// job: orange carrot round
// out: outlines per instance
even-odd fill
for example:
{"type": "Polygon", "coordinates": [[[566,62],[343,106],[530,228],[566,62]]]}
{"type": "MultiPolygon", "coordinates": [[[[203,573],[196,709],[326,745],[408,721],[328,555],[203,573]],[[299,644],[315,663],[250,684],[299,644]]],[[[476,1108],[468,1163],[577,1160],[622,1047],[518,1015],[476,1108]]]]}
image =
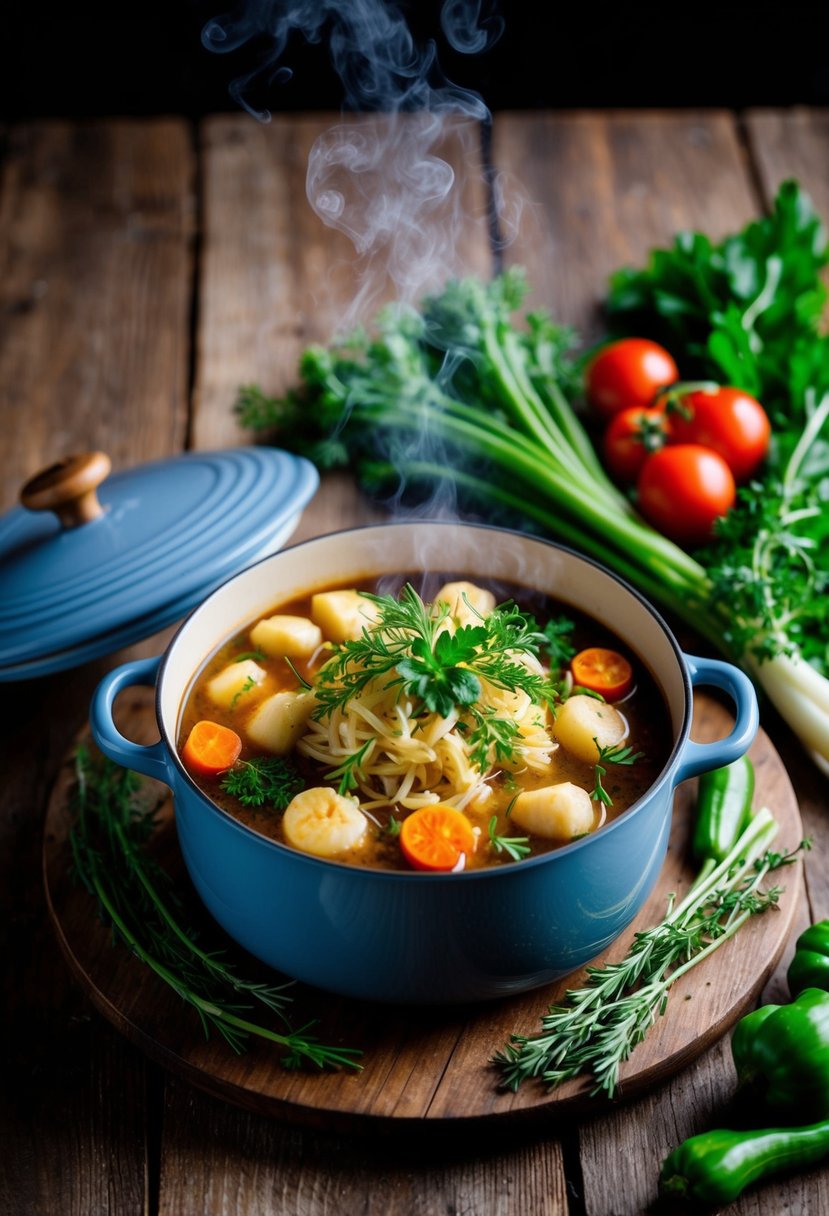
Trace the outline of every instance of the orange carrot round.
{"type": "Polygon", "coordinates": [[[193,776],[216,777],[230,768],[239,757],[242,746],[241,738],[237,733],[229,728],[209,720],[203,720],[196,723],[192,729],[181,753],[182,761],[193,776]]]}
{"type": "Polygon", "coordinates": [[[621,699],[629,691],[633,681],[633,668],[625,657],[613,650],[602,647],[592,647],[579,652],[571,661],[571,670],[574,682],[585,689],[599,693],[609,701],[621,699]]]}
{"type": "Polygon", "coordinates": [[[402,823],[400,834],[401,849],[408,862],[416,869],[427,871],[452,871],[464,855],[474,851],[476,840],[470,823],[462,813],[451,807],[438,804],[421,808],[411,813],[402,823]]]}

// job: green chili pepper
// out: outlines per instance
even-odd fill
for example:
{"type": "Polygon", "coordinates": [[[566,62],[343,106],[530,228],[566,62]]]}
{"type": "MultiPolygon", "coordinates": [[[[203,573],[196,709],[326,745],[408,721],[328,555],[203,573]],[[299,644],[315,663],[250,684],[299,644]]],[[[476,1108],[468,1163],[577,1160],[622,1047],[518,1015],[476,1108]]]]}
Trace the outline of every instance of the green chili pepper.
{"type": "Polygon", "coordinates": [[[711,1204],[724,1204],[733,1201],[751,1184],[785,1171],[818,1163],[829,1156],[829,1121],[822,1121],[808,1126],[745,1131],[713,1130],[689,1138],[670,1153],[663,1164],[660,1176],[660,1186],[664,1194],[684,1197],[711,1204]]]}
{"type": "Polygon", "coordinates": [[[810,988],[804,990],[790,1005],[767,1005],[741,1019],[734,1030],[731,1043],[733,1059],[742,1086],[779,1117],[798,1122],[829,1117],[829,993],[810,988]]]}
{"type": "Polygon", "coordinates": [[[693,855],[699,863],[711,857],[718,863],[726,857],[749,820],[754,789],[754,768],[746,754],[730,764],[704,773],[699,778],[696,814],[692,845],[693,855]]]}
{"type": "Polygon", "coordinates": [[[796,943],[796,951],[787,972],[787,976],[790,993],[794,997],[807,988],[816,988],[829,992],[829,920],[823,920],[812,925],[801,934],[796,943]]]}

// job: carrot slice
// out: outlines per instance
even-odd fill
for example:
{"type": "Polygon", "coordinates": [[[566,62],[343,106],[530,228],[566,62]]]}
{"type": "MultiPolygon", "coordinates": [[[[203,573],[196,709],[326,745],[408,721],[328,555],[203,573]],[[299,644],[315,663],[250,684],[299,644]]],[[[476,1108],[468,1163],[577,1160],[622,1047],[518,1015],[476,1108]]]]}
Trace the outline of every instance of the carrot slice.
{"type": "Polygon", "coordinates": [[[462,813],[451,807],[438,804],[421,808],[411,813],[402,823],[400,834],[401,849],[408,862],[416,869],[431,871],[452,871],[463,855],[474,851],[476,840],[470,823],[462,813]]]}
{"type": "Polygon", "coordinates": [[[602,647],[592,647],[579,652],[571,661],[571,671],[575,683],[586,689],[599,693],[609,701],[621,699],[630,689],[633,681],[633,668],[625,657],[613,650],[602,647]]]}
{"type": "Polygon", "coordinates": [[[201,720],[194,725],[180,755],[185,765],[193,775],[204,777],[216,777],[230,768],[238,758],[242,747],[241,738],[236,732],[220,724],[207,720],[201,720]]]}

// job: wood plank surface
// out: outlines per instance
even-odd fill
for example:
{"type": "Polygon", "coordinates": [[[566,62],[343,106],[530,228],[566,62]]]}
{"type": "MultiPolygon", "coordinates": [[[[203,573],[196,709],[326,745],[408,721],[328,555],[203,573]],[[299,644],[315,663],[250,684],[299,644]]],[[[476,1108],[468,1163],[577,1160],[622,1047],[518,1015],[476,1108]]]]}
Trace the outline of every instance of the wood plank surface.
{"type": "Polygon", "coordinates": [[[188,125],[181,120],[133,121],[75,123],[55,122],[15,128],[10,135],[0,193],[0,313],[4,318],[0,347],[0,416],[4,424],[0,509],[11,507],[25,478],[69,452],[99,448],[108,452],[116,469],[182,448],[187,422],[193,185],[193,162],[188,125]]]}
{"type": "MultiPolygon", "coordinates": [[[[242,115],[208,121],[199,140],[200,176],[187,124],[178,120],[38,124],[11,129],[0,188],[0,300],[4,324],[0,342],[0,510],[12,504],[23,477],[70,447],[106,446],[118,467],[193,445],[206,448],[240,441],[229,406],[240,382],[257,379],[269,390],[284,388],[301,344],[325,331],[356,292],[348,253],[331,270],[329,253],[345,241],[306,209],[303,158],[316,120],[281,120],[264,129],[242,115]],[[198,209],[202,225],[194,335],[190,327],[193,223],[198,209]],[[190,355],[196,388],[193,418],[187,418],[190,355]],[[337,291],[314,294],[325,272],[337,291]]],[[[11,688],[4,700],[0,766],[5,778],[0,811],[5,1078],[0,1108],[0,1206],[15,1213],[244,1213],[312,1216],[333,1211],[403,1214],[551,1212],[580,1216],[620,1216],[648,1209],[663,1150],[716,1120],[733,1085],[726,1044],[716,1046],[686,1071],[630,1106],[531,1142],[447,1145],[445,1152],[396,1154],[237,1112],[160,1073],[98,1017],[71,984],[45,921],[39,871],[40,824],[49,788],[99,675],[126,657],[160,652],[163,637],[74,673],[11,688]]],[[[537,301],[591,338],[600,332],[596,308],[609,269],[640,261],[651,244],[668,241],[677,227],[699,226],[719,236],[761,209],[781,176],[798,175],[828,218],[825,112],[750,112],[743,125],[726,113],[497,115],[492,157],[514,219],[516,201],[524,203],[519,231],[502,256],[528,266],[537,301]]],[[[767,713],[763,720],[788,766],[807,824],[823,847],[810,857],[801,921],[829,915],[829,885],[825,864],[827,786],[784,726],[767,713]]],[[[829,1208],[829,1173],[825,1169],[755,1190],[729,1209],[734,1216],[821,1212],[829,1208]]],[[[303,536],[358,522],[372,514],[345,476],[328,481],[299,526],[303,536]]],[[[490,259],[477,214],[462,261],[485,273],[490,259]]],[[[766,998],[784,994],[779,968],[766,998]]]]}
{"type": "Polygon", "coordinates": [[[588,342],[602,334],[598,309],[610,272],[623,266],[641,264],[651,246],[669,243],[680,228],[702,228],[716,239],[749,219],[757,210],[731,114],[718,112],[634,113],[589,113],[532,113],[500,114],[494,123],[493,154],[495,176],[502,178],[508,213],[521,212],[520,228],[502,253],[506,264],[526,266],[534,292],[532,299],[547,307],[559,321],[575,326],[588,342]]]}
{"type": "MultiPolygon", "coordinates": [[[[396,286],[386,267],[389,250],[381,232],[363,249],[340,230],[326,226],[307,200],[306,178],[311,150],[333,136],[329,133],[347,131],[356,148],[361,139],[375,143],[382,163],[385,144],[392,160],[401,131],[423,127],[418,115],[397,115],[393,127],[363,115],[338,124],[333,116],[275,117],[268,126],[254,122],[245,114],[209,118],[202,126],[203,182],[203,225],[193,447],[223,446],[244,439],[231,409],[240,385],[256,383],[269,393],[281,392],[296,382],[299,354],[307,345],[371,320],[381,303],[396,296],[396,286]]],[[[429,144],[429,153],[451,167],[455,183],[444,203],[408,217],[422,224],[426,245],[435,247],[435,263],[424,267],[418,287],[431,288],[449,271],[488,274],[491,268],[483,175],[477,124],[449,124],[444,134],[429,144]],[[448,233],[451,238],[451,264],[442,256],[448,233]]]]}
{"type": "MultiPolygon", "coordinates": [[[[186,430],[194,163],[188,126],[181,120],[148,122],[46,123],[12,129],[0,187],[2,336],[0,343],[2,507],[11,506],[25,477],[71,450],[101,446],[119,467],[180,449],[186,430]]],[[[99,678],[115,661],[163,648],[163,637],[120,656],[53,677],[3,688],[0,766],[3,777],[0,822],[0,944],[4,959],[2,1030],[4,1083],[0,1103],[0,1209],[22,1215],[45,1213],[131,1215],[146,1208],[149,1149],[153,1141],[154,1069],[92,1012],[65,970],[46,916],[39,859],[45,794],[99,678]]]]}

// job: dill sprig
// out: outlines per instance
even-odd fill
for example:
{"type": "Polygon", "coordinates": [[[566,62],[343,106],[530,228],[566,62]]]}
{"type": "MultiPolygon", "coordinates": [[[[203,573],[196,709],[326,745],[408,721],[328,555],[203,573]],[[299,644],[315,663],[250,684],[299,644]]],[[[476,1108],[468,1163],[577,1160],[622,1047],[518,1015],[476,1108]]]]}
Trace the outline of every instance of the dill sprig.
{"type": "Polygon", "coordinates": [[[239,760],[223,777],[220,784],[222,790],[236,798],[242,805],[252,808],[259,808],[267,804],[277,810],[284,810],[304,785],[303,778],[294,764],[285,757],[254,757],[248,760],[239,760]]]}
{"type": "Polygon", "coordinates": [[[324,719],[356,697],[376,678],[388,675],[388,687],[399,686],[402,693],[414,697],[427,710],[447,717],[472,705],[480,698],[482,679],[499,688],[525,691],[534,703],[554,701],[557,694],[547,679],[520,662],[521,654],[537,655],[544,640],[533,619],[511,602],[500,605],[474,625],[465,625],[453,632],[444,627],[449,611],[447,604],[426,605],[411,585],[406,583],[399,597],[368,595],[378,608],[378,621],[362,629],[361,637],[335,645],[332,656],[317,675],[315,692],[319,703],[313,716],[324,719]]]}
{"type": "Polygon", "coordinates": [[[276,985],[248,980],[238,974],[223,952],[206,950],[199,945],[197,932],[183,921],[180,902],[170,888],[170,878],[145,849],[157,826],[157,807],[142,800],[139,777],[105,759],[94,762],[87,749],[81,745],[74,756],[76,781],[72,797],[74,820],[70,840],[75,875],[97,902],[101,919],[111,926],[114,942],[119,940],[197,1013],[206,1037],[214,1030],[237,1052],[243,1051],[251,1035],[270,1041],[282,1048],[281,1064],[288,1069],[310,1064],[319,1068],[346,1067],[359,1069],[359,1050],[322,1044],[310,1031],[311,1024],[293,1030],[286,1017],[291,981],[276,985]],[[253,999],[275,1013],[286,1027],[282,1033],[256,1024],[242,1016],[253,999]]]}
{"type": "Polygon", "coordinates": [[[584,987],[567,991],[564,1004],[550,1007],[541,1020],[543,1033],[531,1036],[514,1035],[492,1061],[501,1072],[501,1087],[515,1091],[529,1078],[537,1078],[551,1089],[581,1074],[591,1074],[595,1083],[592,1094],[603,1092],[612,1098],[617,1088],[619,1068],[666,1008],[670,986],[731,938],[749,918],[777,904],[783,888],[776,886],[762,892],[758,886],[769,872],[793,862],[801,849],[811,847],[808,839],[791,853],[772,852],[768,847],[778,828],[771,812],[764,808],[754,816],[727,857],[716,868],[704,870],[681,903],[675,906],[672,896],[665,919],[656,926],[638,934],[622,962],[587,968],[588,980],[584,987]]]}

